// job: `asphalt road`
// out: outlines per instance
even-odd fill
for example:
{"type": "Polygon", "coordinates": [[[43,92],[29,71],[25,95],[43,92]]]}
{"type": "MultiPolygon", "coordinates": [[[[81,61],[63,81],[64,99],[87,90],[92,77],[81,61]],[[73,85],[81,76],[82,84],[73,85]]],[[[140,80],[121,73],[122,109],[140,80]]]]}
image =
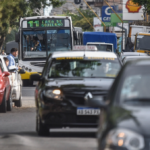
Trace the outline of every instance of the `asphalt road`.
{"type": "Polygon", "coordinates": [[[50,131],[50,136],[48,137],[38,137],[35,131],[35,113],[34,92],[34,87],[23,87],[22,92],[23,103],[23,107],[21,108],[16,108],[14,107],[12,112],[8,112],[5,114],[0,113],[0,150],[95,150],[97,149],[96,136],[96,130],[98,129],[86,129],[74,128],[68,129],[70,128],[60,129],[54,129],[50,131]]]}

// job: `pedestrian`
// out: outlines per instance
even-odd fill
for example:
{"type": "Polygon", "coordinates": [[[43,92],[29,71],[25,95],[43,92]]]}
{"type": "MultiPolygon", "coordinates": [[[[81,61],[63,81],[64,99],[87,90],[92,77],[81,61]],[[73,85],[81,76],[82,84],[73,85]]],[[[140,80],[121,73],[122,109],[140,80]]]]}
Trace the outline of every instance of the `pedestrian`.
{"type": "Polygon", "coordinates": [[[1,55],[6,55],[6,54],[4,50],[3,49],[1,55]]]}
{"type": "MultiPolygon", "coordinates": [[[[12,48],[11,51],[10,55],[7,56],[7,57],[9,61],[8,69],[10,66],[16,66],[15,59],[16,56],[17,58],[18,54],[18,49],[16,48],[12,48]]],[[[16,70],[20,69],[20,67],[16,67],[16,70]]]]}

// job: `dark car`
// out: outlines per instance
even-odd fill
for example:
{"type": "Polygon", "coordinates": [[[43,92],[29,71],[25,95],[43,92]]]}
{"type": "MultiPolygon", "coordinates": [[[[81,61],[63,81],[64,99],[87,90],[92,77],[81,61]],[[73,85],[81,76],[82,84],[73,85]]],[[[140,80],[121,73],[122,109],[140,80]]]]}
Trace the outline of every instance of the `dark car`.
{"type": "Polygon", "coordinates": [[[134,60],[141,59],[145,59],[150,58],[150,56],[146,55],[148,56],[125,56],[122,61],[123,65],[124,64],[129,61],[134,60]]]}
{"type": "Polygon", "coordinates": [[[77,51],[73,51],[71,52],[63,52],[54,53],[48,58],[41,76],[37,75],[32,75],[31,79],[35,81],[40,81],[36,89],[35,96],[37,111],[37,131],[39,135],[45,135],[49,133],[49,128],[74,127],[97,127],[98,115],[101,113],[99,108],[90,108],[85,106],[85,101],[88,97],[99,96],[102,98],[106,96],[108,91],[120,69],[121,65],[117,57],[114,53],[107,52],[77,51]]]}
{"type": "Polygon", "coordinates": [[[98,106],[101,108],[99,131],[98,129],[98,140],[99,150],[150,150],[150,129],[149,131],[150,123],[150,119],[149,115],[150,111],[150,69],[150,59],[144,59],[142,60],[131,61],[126,63],[118,75],[111,88],[106,100],[90,99],[87,100],[88,105],[93,106],[91,107],[98,106]]]}
{"type": "Polygon", "coordinates": [[[148,54],[146,53],[132,52],[122,52],[121,54],[121,58],[123,61],[124,57],[129,56],[148,56],[148,54]]]}

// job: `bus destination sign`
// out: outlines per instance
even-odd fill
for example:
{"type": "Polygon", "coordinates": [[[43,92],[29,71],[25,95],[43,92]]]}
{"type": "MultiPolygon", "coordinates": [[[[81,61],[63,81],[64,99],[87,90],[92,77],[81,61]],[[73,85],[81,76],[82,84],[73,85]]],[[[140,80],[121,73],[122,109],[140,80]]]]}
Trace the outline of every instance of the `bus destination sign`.
{"type": "Polygon", "coordinates": [[[29,28],[44,27],[64,27],[64,19],[49,19],[45,20],[28,20],[27,23],[27,27],[29,28]]]}

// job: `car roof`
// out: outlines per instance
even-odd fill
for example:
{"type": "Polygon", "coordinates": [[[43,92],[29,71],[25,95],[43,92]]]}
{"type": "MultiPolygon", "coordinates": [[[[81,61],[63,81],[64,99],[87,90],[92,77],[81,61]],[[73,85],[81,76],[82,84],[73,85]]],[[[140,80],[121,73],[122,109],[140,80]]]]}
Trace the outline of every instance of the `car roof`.
{"type": "Polygon", "coordinates": [[[139,58],[135,60],[131,60],[126,63],[127,65],[132,66],[142,66],[140,65],[146,66],[150,66],[150,57],[148,58],[144,58],[146,59],[140,58],[139,58]]]}
{"type": "Polygon", "coordinates": [[[139,59],[146,58],[150,58],[150,56],[126,56],[125,59],[139,59]]]}
{"type": "Polygon", "coordinates": [[[125,52],[120,55],[125,56],[147,56],[147,53],[143,53],[135,52],[125,52]]]}
{"type": "Polygon", "coordinates": [[[85,57],[106,57],[113,58],[117,58],[116,54],[111,52],[107,52],[93,51],[70,51],[68,52],[54,52],[52,56],[52,58],[65,57],[83,57],[85,54],[85,57]]]}

